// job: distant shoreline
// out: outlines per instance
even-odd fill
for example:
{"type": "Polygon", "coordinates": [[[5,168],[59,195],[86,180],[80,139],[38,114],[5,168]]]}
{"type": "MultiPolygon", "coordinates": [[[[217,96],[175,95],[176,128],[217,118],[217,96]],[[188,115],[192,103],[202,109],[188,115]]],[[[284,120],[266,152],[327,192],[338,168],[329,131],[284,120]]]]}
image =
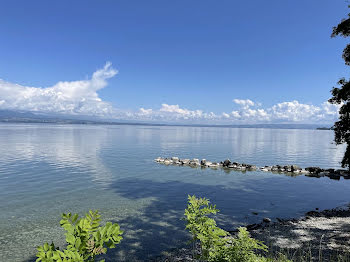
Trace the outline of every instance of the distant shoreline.
{"type": "Polygon", "coordinates": [[[131,122],[124,122],[102,121],[85,120],[65,119],[46,119],[18,118],[12,119],[14,118],[0,118],[0,123],[3,124],[49,124],[72,125],[120,125],[143,126],[154,126],[187,127],[208,127],[231,128],[247,128],[270,129],[293,129],[316,130],[332,130],[332,128],[324,127],[319,127],[319,125],[309,124],[260,124],[224,125],[197,124],[183,124],[153,123],[131,122]]]}

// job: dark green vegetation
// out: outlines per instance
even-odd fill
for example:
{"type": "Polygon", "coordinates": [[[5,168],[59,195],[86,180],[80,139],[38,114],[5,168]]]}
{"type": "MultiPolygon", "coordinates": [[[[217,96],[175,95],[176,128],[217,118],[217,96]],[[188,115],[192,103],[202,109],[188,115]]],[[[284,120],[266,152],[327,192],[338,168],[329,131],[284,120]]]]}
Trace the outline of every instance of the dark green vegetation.
{"type": "MultiPolygon", "coordinates": [[[[62,251],[55,247],[53,243],[50,245],[46,243],[42,246],[38,247],[37,260],[35,261],[50,262],[56,261],[61,262],[94,262],[97,255],[106,253],[108,248],[114,248],[122,239],[122,232],[118,224],[112,224],[111,222],[107,222],[105,226],[100,227],[100,216],[97,211],[93,212],[89,211],[84,218],[79,218],[78,214],[73,215],[70,213],[62,215],[62,219],[60,222],[61,226],[65,229],[67,247],[62,251]]],[[[104,260],[99,261],[103,262],[104,260]]]]}
{"type": "Polygon", "coordinates": [[[187,209],[185,211],[186,228],[192,235],[192,243],[200,242],[200,253],[196,257],[201,261],[213,261],[217,262],[221,261],[244,262],[280,261],[289,261],[283,256],[282,256],[276,260],[267,258],[258,253],[260,250],[260,253],[267,252],[268,250],[267,246],[260,241],[251,238],[249,233],[246,228],[242,227],[239,228],[237,237],[233,237],[227,232],[216,225],[216,221],[209,215],[215,215],[219,211],[215,205],[211,205],[209,200],[205,198],[197,198],[194,196],[189,196],[187,209]]]}
{"type": "MultiPolygon", "coordinates": [[[[335,140],[336,144],[341,144],[346,143],[347,145],[342,162],[342,167],[348,167],[350,170],[350,102],[350,81],[343,78],[338,81],[339,88],[335,87],[331,90],[333,97],[329,101],[330,103],[342,105],[339,111],[339,121],[335,122],[334,127],[335,136],[335,140]]],[[[348,18],[341,21],[337,26],[333,28],[332,37],[340,35],[344,37],[350,37],[350,12],[348,18]]],[[[342,56],[344,60],[346,65],[350,65],[350,44],[348,44],[343,51],[342,56]]]]}

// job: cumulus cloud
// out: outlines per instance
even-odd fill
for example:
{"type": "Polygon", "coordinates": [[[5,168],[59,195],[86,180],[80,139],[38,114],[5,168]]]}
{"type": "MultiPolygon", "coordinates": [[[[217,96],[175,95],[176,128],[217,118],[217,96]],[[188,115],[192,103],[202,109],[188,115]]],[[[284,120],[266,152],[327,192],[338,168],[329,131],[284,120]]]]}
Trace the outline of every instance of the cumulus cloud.
{"type": "Polygon", "coordinates": [[[232,119],[248,122],[286,122],[309,123],[313,122],[314,123],[318,121],[331,122],[335,120],[338,116],[339,109],[341,105],[335,105],[325,102],[319,106],[301,103],[295,100],[287,102],[278,103],[268,108],[259,108],[263,105],[258,102],[254,102],[248,99],[234,99],[233,102],[239,106],[239,110],[232,111],[231,116],[232,119]]]}
{"type": "Polygon", "coordinates": [[[270,113],[274,119],[284,120],[295,121],[293,122],[301,121],[313,118],[319,116],[317,115],[321,112],[321,108],[313,105],[303,104],[299,103],[299,102],[295,100],[290,102],[285,102],[279,103],[271,107],[270,111],[272,111],[270,113]]]}
{"type": "Polygon", "coordinates": [[[225,118],[230,118],[230,115],[224,112],[223,111],[222,116],[225,118]]]}
{"type": "Polygon", "coordinates": [[[107,86],[107,79],[114,77],[117,73],[117,71],[111,67],[111,63],[107,62],[102,69],[100,69],[93,73],[91,79],[76,81],[62,81],[50,87],[44,88],[24,86],[7,82],[3,80],[0,80],[0,109],[22,110],[33,111],[38,111],[54,113],[76,114],[99,115],[112,115],[114,110],[112,106],[107,102],[102,101],[99,97],[97,91],[107,86]]]}
{"type": "Polygon", "coordinates": [[[237,104],[243,106],[241,107],[247,108],[251,106],[254,106],[255,104],[254,102],[249,99],[234,99],[233,102],[237,104]]]}
{"type": "Polygon", "coordinates": [[[140,108],[139,113],[139,115],[145,115],[143,116],[151,115],[153,111],[152,109],[148,109],[140,108]]]}

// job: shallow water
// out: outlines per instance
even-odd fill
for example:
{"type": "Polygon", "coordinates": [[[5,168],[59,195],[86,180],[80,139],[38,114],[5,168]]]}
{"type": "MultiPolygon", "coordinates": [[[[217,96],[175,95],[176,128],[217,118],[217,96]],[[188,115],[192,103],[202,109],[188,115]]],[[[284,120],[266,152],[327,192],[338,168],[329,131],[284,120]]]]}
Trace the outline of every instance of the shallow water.
{"type": "Polygon", "coordinates": [[[238,225],[260,221],[264,217],[295,217],[315,208],[325,209],[349,203],[350,180],[337,181],[326,178],[293,177],[263,172],[242,172],[159,165],[152,160],[159,156],[177,156],[185,158],[205,158],[214,162],[229,158],[235,161],[258,165],[283,164],[297,164],[303,167],[316,166],[327,168],[338,168],[345,147],[332,145],[333,131],[229,128],[124,126],[61,125],[25,124],[0,124],[0,130],[0,257],[0,261],[32,261],[36,252],[35,247],[46,241],[62,244],[64,240],[63,231],[59,228],[60,213],[69,211],[83,213],[91,209],[99,209],[104,219],[118,222],[125,232],[123,242],[107,257],[107,261],[142,261],[157,255],[162,251],[181,246],[188,236],[183,230],[184,224],[181,219],[188,194],[209,197],[223,213],[217,217],[220,225],[229,230],[238,225]],[[260,215],[253,215],[253,211],[260,215]]]}

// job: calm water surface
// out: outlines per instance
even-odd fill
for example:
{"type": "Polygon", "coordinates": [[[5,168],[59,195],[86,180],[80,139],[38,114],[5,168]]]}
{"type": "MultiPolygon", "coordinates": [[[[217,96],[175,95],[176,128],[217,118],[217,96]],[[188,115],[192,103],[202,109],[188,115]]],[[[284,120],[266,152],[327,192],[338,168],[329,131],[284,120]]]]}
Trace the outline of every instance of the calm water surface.
{"type": "Polygon", "coordinates": [[[0,262],[32,261],[35,256],[35,247],[46,241],[61,245],[64,241],[63,231],[59,227],[60,213],[69,211],[83,213],[91,209],[99,209],[104,220],[118,222],[125,232],[123,242],[107,257],[107,261],[144,261],[166,250],[181,246],[189,236],[183,231],[184,224],[181,219],[188,194],[209,197],[222,212],[217,218],[221,227],[229,230],[238,225],[260,221],[264,217],[295,217],[315,208],[325,209],[349,203],[350,180],[337,181],[324,178],[293,177],[261,172],[242,172],[159,165],[152,160],[159,156],[176,156],[190,158],[203,158],[220,161],[226,158],[233,160],[257,165],[282,164],[297,164],[303,167],[314,165],[329,168],[338,168],[345,148],[332,144],[333,131],[183,127],[117,126],[15,124],[0,124],[0,262]],[[260,213],[254,217],[253,211],[260,213]]]}

